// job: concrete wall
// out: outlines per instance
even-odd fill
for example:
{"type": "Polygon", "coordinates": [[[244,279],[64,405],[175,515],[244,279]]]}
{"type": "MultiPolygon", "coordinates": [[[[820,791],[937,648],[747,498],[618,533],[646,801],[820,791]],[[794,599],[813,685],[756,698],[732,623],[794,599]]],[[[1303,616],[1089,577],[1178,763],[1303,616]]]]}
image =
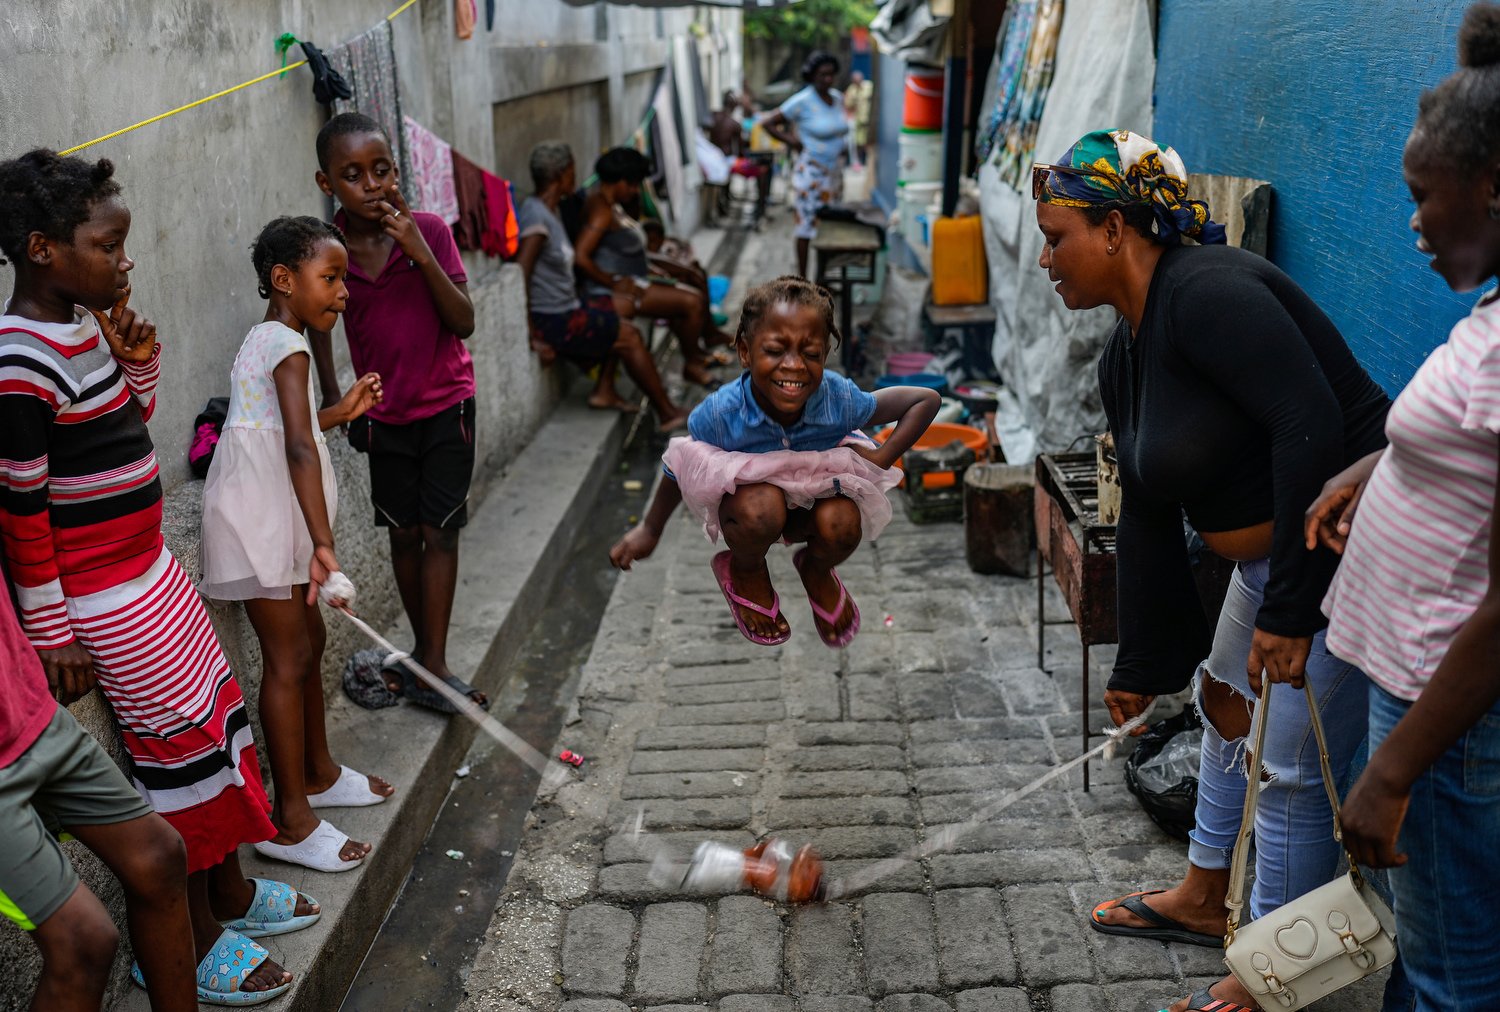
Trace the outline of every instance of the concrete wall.
{"type": "Polygon", "coordinates": [[[1160,0],[1155,136],[1177,148],[1192,171],[1264,178],[1275,184],[1269,256],[1294,277],[1335,321],[1359,358],[1385,388],[1396,393],[1470,305],[1474,296],[1452,294],[1416,251],[1407,224],[1412,209],[1401,177],[1400,151],[1416,115],[1418,95],[1455,69],[1457,27],[1468,0],[1311,0],[1301,3],[1246,4],[1241,0],[1160,0]]]}
{"type": "MultiPolygon", "coordinates": [[[[151,425],[167,490],[167,543],[193,577],[197,576],[201,483],[191,480],[185,464],[192,420],[208,397],[227,393],[229,366],[244,334],[262,316],[247,249],[263,223],[280,213],[325,214],[329,206],[314,184],[313,138],[326,114],[312,99],[309,74],[304,68],[83,152],[113,159],[134,219],[128,247],[136,261],[133,303],[158,323],[164,348],[159,407],[151,425]]],[[[559,0],[498,0],[494,29],[460,42],[452,33],[452,2],[425,0],[393,21],[404,108],[474,160],[512,178],[520,195],[530,190],[524,164],[532,142],[561,136],[585,159],[625,137],[638,121],[673,34],[693,33],[711,73],[739,76],[738,12],[567,6],[559,0]]],[[[7,158],[39,145],[62,149],[275,68],[274,39],[286,30],[328,48],[360,33],[397,5],[395,0],[266,0],[212,4],[195,0],[101,0],[86,4],[8,0],[0,36],[0,128],[7,158]]],[[[538,429],[561,392],[564,370],[542,371],[527,348],[520,270],[471,254],[466,259],[479,328],[471,340],[479,390],[477,495],[538,429]]],[[[381,625],[398,613],[384,536],[371,526],[365,461],[332,434],[342,507],[336,527],[340,560],[361,589],[361,611],[381,625]]],[[[33,948],[6,925],[0,927],[0,1011],[26,1007],[37,964],[33,948]]],[[[258,692],[260,657],[239,607],[214,607],[214,622],[253,709],[258,692]]],[[[121,913],[118,890],[104,869],[75,843],[68,845],[76,865],[117,916],[121,913]]],[[[348,629],[335,626],[324,662],[325,687],[335,693],[344,660],[357,645],[348,629]]],[[[116,747],[111,720],[98,699],[87,699],[73,711],[96,734],[116,747]]],[[[336,340],[345,381],[352,378],[342,340],[336,340]]],[[[11,290],[9,269],[0,268],[0,289],[11,290]]]]}

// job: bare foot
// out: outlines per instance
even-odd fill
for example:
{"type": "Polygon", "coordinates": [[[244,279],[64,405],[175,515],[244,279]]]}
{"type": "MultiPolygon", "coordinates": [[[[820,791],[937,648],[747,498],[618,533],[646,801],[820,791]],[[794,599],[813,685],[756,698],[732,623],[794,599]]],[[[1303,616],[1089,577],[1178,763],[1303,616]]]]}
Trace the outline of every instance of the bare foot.
{"type": "MultiPolygon", "coordinates": [[[[1211,935],[1222,935],[1226,930],[1227,911],[1221,900],[1197,900],[1191,897],[1179,886],[1163,892],[1141,897],[1141,901],[1152,910],[1179,923],[1189,930],[1211,935]]],[[[1156,927],[1123,907],[1101,904],[1096,913],[1096,920],[1101,924],[1132,927],[1156,927]]]]}
{"type": "Polygon", "coordinates": [[[682,376],[687,381],[710,389],[714,389],[723,384],[712,373],[703,360],[695,360],[684,364],[682,376]]]}
{"type": "Polygon", "coordinates": [[[588,398],[587,403],[590,408],[598,410],[614,410],[627,415],[638,413],[640,406],[617,395],[602,397],[593,395],[588,398]]]}
{"type": "MultiPolygon", "coordinates": [[[[1251,995],[1236,978],[1230,975],[1210,987],[1210,997],[1222,1001],[1226,1001],[1253,1009],[1260,1008],[1251,995]]],[[[1186,997],[1170,1005],[1167,1012],[1190,1012],[1191,997],[1186,997]]]]}
{"type": "Polygon", "coordinates": [[[854,615],[852,597],[845,596],[840,608],[840,589],[831,569],[818,563],[808,554],[804,554],[798,568],[801,579],[810,600],[826,613],[833,613],[834,608],[839,607],[834,624],[830,625],[814,612],[814,620],[821,637],[826,640],[842,636],[852,623],[854,615]]]}
{"type": "MultiPolygon", "coordinates": [[[[730,568],[730,588],[734,594],[769,609],[776,597],[771,581],[768,567],[763,558],[753,570],[742,573],[736,566],[731,556],[730,568]]],[[[748,629],[756,635],[768,638],[780,637],[789,633],[789,626],[784,616],[778,613],[773,619],[751,609],[735,605],[735,610],[748,629]]]]}
{"type": "Polygon", "coordinates": [[[685,429],[690,412],[680,409],[676,414],[661,420],[658,426],[658,431],[664,434],[685,429]]]}

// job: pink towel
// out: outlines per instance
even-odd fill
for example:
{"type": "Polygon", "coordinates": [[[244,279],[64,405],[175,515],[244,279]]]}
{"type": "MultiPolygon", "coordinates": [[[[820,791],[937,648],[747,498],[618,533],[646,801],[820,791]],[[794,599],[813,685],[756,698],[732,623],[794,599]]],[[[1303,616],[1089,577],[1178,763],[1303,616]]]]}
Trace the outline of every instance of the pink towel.
{"type": "Polygon", "coordinates": [[[408,116],[403,116],[403,129],[412,178],[407,187],[407,197],[417,209],[438,215],[449,225],[456,223],[460,214],[455,184],[452,151],[448,143],[408,116]]]}

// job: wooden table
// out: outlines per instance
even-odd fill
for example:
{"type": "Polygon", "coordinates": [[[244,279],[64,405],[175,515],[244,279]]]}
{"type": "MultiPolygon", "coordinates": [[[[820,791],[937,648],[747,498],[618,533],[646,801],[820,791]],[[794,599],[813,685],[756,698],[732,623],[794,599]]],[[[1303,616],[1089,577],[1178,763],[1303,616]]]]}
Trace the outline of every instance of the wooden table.
{"type": "Polygon", "coordinates": [[[814,278],[817,283],[827,288],[837,296],[840,302],[841,362],[846,372],[858,373],[859,351],[852,324],[852,286],[857,283],[871,283],[876,280],[877,256],[883,244],[879,228],[858,222],[833,219],[819,219],[810,245],[816,256],[814,278]]]}

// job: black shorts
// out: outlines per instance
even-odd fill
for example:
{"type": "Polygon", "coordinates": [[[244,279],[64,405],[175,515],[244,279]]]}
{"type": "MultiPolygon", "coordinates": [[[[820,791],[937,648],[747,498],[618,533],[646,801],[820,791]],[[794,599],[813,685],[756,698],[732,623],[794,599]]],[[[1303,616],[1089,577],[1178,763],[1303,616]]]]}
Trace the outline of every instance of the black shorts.
{"type": "Polygon", "coordinates": [[[458,529],[467,523],[467,506],[475,458],[474,438],[475,402],[471,397],[434,415],[408,424],[396,425],[370,419],[368,441],[372,496],[376,526],[406,528],[420,524],[438,528],[458,529]]]}

